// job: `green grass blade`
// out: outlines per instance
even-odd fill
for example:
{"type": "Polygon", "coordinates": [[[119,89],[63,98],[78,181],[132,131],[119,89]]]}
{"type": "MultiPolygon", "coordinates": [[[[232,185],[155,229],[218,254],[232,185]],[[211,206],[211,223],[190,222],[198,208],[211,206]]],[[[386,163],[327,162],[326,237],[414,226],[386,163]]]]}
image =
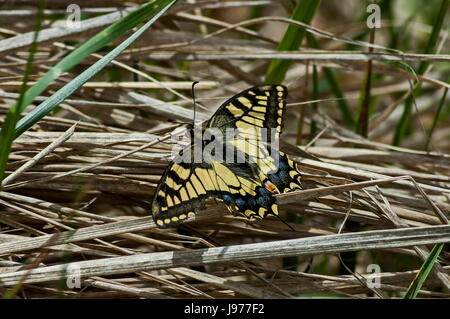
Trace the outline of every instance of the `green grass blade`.
{"type": "MultiPolygon", "coordinates": [[[[278,47],[278,51],[288,51],[297,50],[301,43],[306,33],[305,29],[290,24],[287,28],[282,40],[278,47]]],[[[320,5],[321,1],[313,0],[298,0],[291,18],[294,20],[309,24],[311,21],[316,11],[320,5]]],[[[287,71],[292,61],[273,60],[269,66],[266,76],[266,83],[274,84],[281,83],[284,79],[287,71]]]]}
{"type": "MultiPolygon", "coordinates": [[[[351,112],[344,98],[344,95],[341,89],[333,71],[330,68],[324,67],[322,69],[325,76],[329,84],[332,91],[336,97],[336,102],[339,109],[342,115],[342,117],[348,129],[353,129],[355,121],[351,112]]],[[[312,34],[307,34],[306,36],[311,47],[316,49],[320,49],[319,44],[312,34]]]]}
{"type": "Polygon", "coordinates": [[[46,89],[50,83],[59,77],[62,73],[66,72],[79,63],[87,58],[91,54],[97,51],[107,44],[121,36],[136,26],[148,17],[156,12],[168,2],[167,0],[154,0],[156,1],[151,1],[141,6],[137,9],[131,12],[123,18],[117,21],[97,34],[68,55],[55,65],[32,87],[27,92],[25,98],[25,107],[29,105],[33,99],[46,89]]]}
{"type": "MultiPolygon", "coordinates": [[[[444,107],[448,91],[448,88],[445,88],[441,99],[436,112],[431,126],[428,132],[428,135],[425,149],[429,149],[429,144],[432,138],[433,133],[436,127],[443,109],[444,107]]],[[[450,77],[447,82],[450,83],[450,77]]]]}
{"type": "MultiPolygon", "coordinates": [[[[50,112],[69,95],[85,82],[74,81],[73,82],[80,85],[77,87],[71,85],[69,90],[68,84],[58,92],[63,91],[63,93],[56,94],[48,99],[19,121],[16,125],[19,115],[33,100],[37,96],[46,89],[51,82],[93,53],[108,43],[122,35],[137,25],[149,16],[158,13],[155,17],[159,17],[163,13],[176,1],[168,0],[157,0],[146,3],[137,9],[99,33],[63,59],[58,63],[48,72],[32,87],[23,94],[23,98],[9,109],[17,116],[16,121],[5,123],[4,128],[0,133],[0,183],[3,178],[7,160],[9,155],[11,145],[13,140],[50,112]]],[[[116,48],[113,52],[121,53],[116,48]]],[[[86,80],[90,77],[96,73],[92,73],[86,80]]],[[[90,72],[94,71],[89,67],[90,72]]],[[[99,68],[94,72],[99,72],[99,68]]]]}
{"type": "MultiPolygon", "coordinates": [[[[411,119],[412,108],[414,100],[415,95],[419,94],[421,87],[419,82],[418,84],[411,94],[405,102],[402,116],[397,126],[393,141],[393,145],[398,146],[405,137],[408,131],[411,119]]],[[[432,32],[426,46],[424,53],[429,54],[433,53],[439,38],[440,31],[441,31],[446,13],[448,11],[450,0],[442,0],[441,4],[437,11],[434,25],[433,26],[432,32]]],[[[429,64],[429,61],[422,61],[419,66],[417,74],[422,76],[425,72],[429,64]]]]}
{"type": "Polygon", "coordinates": [[[16,137],[24,132],[59,105],[66,98],[86,82],[115,58],[133,42],[165,12],[178,0],[162,0],[156,8],[160,9],[149,21],[143,26],[128,38],[102,58],[79,75],[34,109],[22,118],[16,126],[16,137]],[[161,10],[160,8],[164,5],[164,6],[161,10]]]}
{"type": "Polygon", "coordinates": [[[12,143],[14,139],[14,132],[17,121],[19,120],[21,111],[26,102],[25,96],[27,85],[31,72],[34,56],[37,51],[37,47],[38,45],[37,40],[44,16],[44,12],[46,1],[44,0],[40,0],[34,29],[34,36],[29,50],[29,54],[24,73],[20,90],[20,95],[17,102],[8,109],[4,123],[0,132],[0,184],[4,177],[4,171],[5,171],[12,143]]]}
{"type": "MultiPolygon", "coordinates": [[[[370,105],[374,98],[371,95],[372,82],[374,77],[372,73],[372,62],[370,59],[367,63],[367,69],[365,81],[361,91],[360,98],[360,103],[358,108],[356,126],[356,131],[362,136],[366,138],[368,137],[369,120],[370,112],[370,105]]],[[[370,32],[370,42],[372,45],[375,41],[375,27],[370,32]]],[[[373,48],[369,48],[369,52],[373,52],[373,48]]]]}
{"type": "MultiPolygon", "coordinates": [[[[313,66],[312,79],[312,87],[311,100],[315,101],[318,100],[319,96],[319,84],[317,68],[314,64],[313,66]]],[[[310,131],[311,139],[313,138],[316,133],[317,129],[317,124],[315,120],[311,119],[310,131]]],[[[315,102],[311,104],[314,110],[314,112],[317,112],[318,108],[318,102],[315,102]]]]}
{"type": "Polygon", "coordinates": [[[412,299],[416,297],[422,286],[432,269],[437,260],[437,259],[443,248],[445,244],[438,244],[433,247],[428,257],[423,264],[417,275],[409,287],[403,298],[406,299],[412,299]]]}

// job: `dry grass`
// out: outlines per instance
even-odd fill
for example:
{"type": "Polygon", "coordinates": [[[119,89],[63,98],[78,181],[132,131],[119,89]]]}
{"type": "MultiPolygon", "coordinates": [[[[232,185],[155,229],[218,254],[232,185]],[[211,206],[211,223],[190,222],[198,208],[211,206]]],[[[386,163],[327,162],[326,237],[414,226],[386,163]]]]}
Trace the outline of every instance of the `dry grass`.
{"type": "MultiPolygon", "coordinates": [[[[347,19],[343,10],[337,10],[333,21],[326,21],[329,3],[317,14],[313,29],[323,50],[304,48],[298,53],[281,54],[276,51],[276,43],[288,19],[268,19],[264,16],[287,16],[281,5],[264,4],[261,18],[252,30],[233,24],[249,19],[252,7],[237,3],[237,8],[221,8],[226,2],[191,7],[184,3],[176,7],[103,72],[61,104],[60,108],[15,140],[0,194],[0,294],[21,298],[136,298],[286,298],[308,295],[339,295],[360,298],[402,297],[433,244],[449,242],[450,182],[450,134],[447,118],[437,126],[428,150],[424,149],[427,139],[426,129],[432,121],[443,92],[448,71],[442,65],[450,60],[447,33],[441,40],[441,51],[431,56],[413,52],[380,51],[389,44],[380,39],[370,55],[366,50],[370,43],[349,41],[360,46],[354,51],[348,51],[345,42],[366,26],[347,19]],[[159,230],[148,215],[153,192],[166,165],[172,145],[167,135],[193,118],[190,90],[192,81],[197,80],[196,96],[201,108],[197,108],[196,119],[207,119],[219,104],[238,91],[261,83],[269,60],[273,58],[294,60],[284,82],[290,91],[282,148],[301,164],[305,191],[278,195],[277,200],[282,206],[280,215],[296,232],[276,219],[249,221],[242,217],[230,215],[223,204],[213,205],[177,229],[159,230]],[[324,66],[336,72],[345,99],[352,110],[356,109],[369,58],[373,59],[372,72],[380,76],[373,84],[371,95],[376,99],[375,118],[370,121],[369,138],[364,138],[343,126],[342,118],[336,110],[336,98],[328,87],[321,90],[315,104],[310,93],[312,66],[317,66],[320,79],[324,66]],[[432,63],[431,71],[418,77],[423,87],[412,116],[413,130],[400,148],[389,145],[402,111],[400,106],[416,74],[386,60],[408,63],[421,60],[432,63]],[[79,266],[83,289],[60,288],[68,263],[79,266]],[[370,264],[380,264],[381,286],[372,289],[367,283],[372,278],[366,267],[370,264]],[[304,115],[300,136],[298,131],[301,109],[304,115]]],[[[0,55],[0,122],[11,104],[17,100],[33,24],[32,13],[20,15],[0,15],[1,28],[0,55]]],[[[113,21],[98,14],[97,23],[88,23],[78,32],[64,32],[56,27],[65,17],[46,19],[31,78],[37,80],[72,48],[65,41],[81,43],[113,21]]],[[[419,294],[423,297],[450,297],[449,254],[445,250],[419,294]]],[[[92,56],[82,65],[65,74],[36,101],[42,101],[99,57],[92,56]]],[[[428,26],[413,24],[411,33],[417,42],[429,33],[428,26]]],[[[28,6],[16,6],[17,10],[31,10],[28,6]]]]}

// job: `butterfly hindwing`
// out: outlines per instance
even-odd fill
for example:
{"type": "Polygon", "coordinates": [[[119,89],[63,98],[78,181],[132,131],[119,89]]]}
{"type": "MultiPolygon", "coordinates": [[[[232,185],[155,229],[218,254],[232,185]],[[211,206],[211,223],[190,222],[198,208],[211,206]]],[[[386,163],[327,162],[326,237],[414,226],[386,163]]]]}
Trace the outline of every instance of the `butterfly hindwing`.
{"type": "Polygon", "coordinates": [[[219,196],[230,209],[232,212],[240,214],[248,218],[256,217],[261,218],[271,214],[277,214],[276,207],[272,209],[275,204],[275,199],[270,191],[266,189],[260,178],[263,176],[258,176],[256,167],[252,167],[253,164],[246,163],[242,164],[236,163],[220,163],[216,162],[212,164],[218,179],[219,196]]]}
{"type": "Polygon", "coordinates": [[[243,164],[217,163],[212,164],[218,180],[219,196],[232,211],[248,218],[263,218],[267,216],[278,214],[278,206],[274,194],[283,193],[301,189],[300,179],[301,175],[298,165],[282,152],[275,152],[263,159],[272,164],[273,169],[268,173],[262,170],[258,163],[251,163],[247,162],[243,164]],[[278,156],[275,161],[273,157],[278,156]]]}
{"type": "Polygon", "coordinates": [[[276,186],[280,193],[284,193],[288,192],[302,189],[301,182],[301,174],[300,169],[298,164],[293,161],[283,152],[278,152],[278,162],[277,169],[273,172],[268,174],[269,180],[276,186]]]}

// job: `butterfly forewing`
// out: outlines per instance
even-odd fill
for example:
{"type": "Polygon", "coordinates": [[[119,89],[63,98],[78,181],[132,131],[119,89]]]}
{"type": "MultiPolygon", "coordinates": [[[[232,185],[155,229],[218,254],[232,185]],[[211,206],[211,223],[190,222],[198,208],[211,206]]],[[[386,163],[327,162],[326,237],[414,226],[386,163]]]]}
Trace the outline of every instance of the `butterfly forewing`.
{"type": "Polygon", "coordinates": [[[278,85],[266,85],[255,87],[245,90],[226,101],[215,113],[208,122],[208,127],[216,127],[221,129],[228,128],[248,129],[261,128],[273,128],[280,133],[282,129],[282,120],[285,109],[287,92],[286,86],[278,85]]]}
{"type": "Polygon", "coordinates": [[[152,205],[152,211],[153,217],[157,226],[163,228],[170,227],[190,217],[194,217],[195,210],[204,208],[206,199],[218,196],[215,173],[210,164],[202,163],[182,163],[171,162],[165,171],[157,188],[154,197],[152,205]]]}

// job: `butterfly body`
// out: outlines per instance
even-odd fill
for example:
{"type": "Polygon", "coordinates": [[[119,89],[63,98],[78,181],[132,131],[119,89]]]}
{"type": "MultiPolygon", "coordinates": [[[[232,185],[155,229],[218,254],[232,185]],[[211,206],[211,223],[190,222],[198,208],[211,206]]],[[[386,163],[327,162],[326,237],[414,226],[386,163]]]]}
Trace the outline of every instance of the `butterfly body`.
{"type": "Polygon", "coordinates": [[[278,208],[274,195],[300,188],[300,172],[296,164],[283,153],[279,152],[276,143],[282,128],[282,120],[284,112],[287,89],[281,85],[264,85],[248,89],[234,96],[221,105],[203,129],[190,128],[191,144],[182,150],[167,167],[156,189],[152,205],[152,215],[158,227],[165,228],[173,226],[186,219],[195,215],[196,211],[203,209],[207,199],[214,198],[221,199],[232,212],[240,214],[248,218],[263,218],[270,215],[278,215],[278,208]],[[206,133],[213,135],[208,137],[206,133]],[[230,135],[230,131],[235,135],[230,135]]]}

